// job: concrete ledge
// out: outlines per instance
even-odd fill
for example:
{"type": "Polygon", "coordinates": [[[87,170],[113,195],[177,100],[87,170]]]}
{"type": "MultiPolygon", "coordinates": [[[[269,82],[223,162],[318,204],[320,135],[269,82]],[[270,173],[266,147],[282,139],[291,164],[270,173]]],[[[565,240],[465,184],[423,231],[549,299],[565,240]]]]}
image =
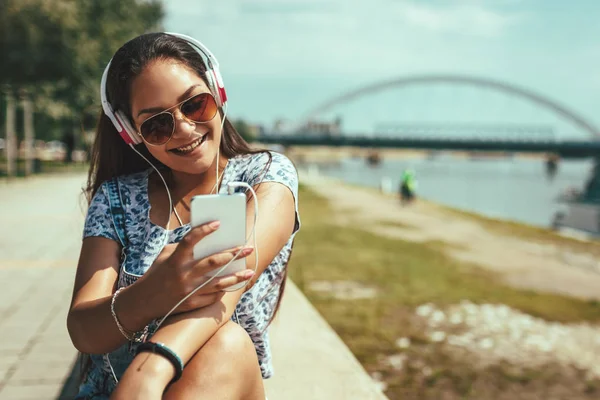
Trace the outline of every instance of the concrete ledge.
{"type": "Polygon", "coordinates": [[[279,314],[271,325],[270,332],[275,373],[274,377],[265,381],[267,393],[270,400],[284,399],[289,400],[323,399],[334,400],[341,399],[382,400],[387,399],[348,348],[291,280],[288,280],[279,314]]]}
{"type": "MultiPolygon", "coordinates": [[[[16,227],[0,231],[0,239],[3,243],[0,258],[0,282],[8,282],[0,293],[0,400],[39,399],[72,399],[77,390],[78,365],[74,363],[76,352],[71,343],[66,328],[66,315],[72,290],[75,267],[81,244],[82,213],[79,193],[86,176],[82,174],[36,177],[0,185],[0,225],[16,227]]],[[[274,359],[275,377],[266,381],[267,391],[270,400],[356,399],[367,400],[386,399],[349,350],[292,282],[288,281],[280,313],[270,328],[274,359]]]]}
{"type": "MultiPolygon", "coordinates": [[[[291,280],[288,280],[280,311],[270,328],[270,333],[275,373],[274,377],[265,381],[268,400],[346,400],[350,399],[371,400],[386,400],[387,398],[379,389],[348,348],[291,280]]],[[[72,399],[77,392],[76,379],[80,372],[76,363],[57,400],[72,399]]]]}

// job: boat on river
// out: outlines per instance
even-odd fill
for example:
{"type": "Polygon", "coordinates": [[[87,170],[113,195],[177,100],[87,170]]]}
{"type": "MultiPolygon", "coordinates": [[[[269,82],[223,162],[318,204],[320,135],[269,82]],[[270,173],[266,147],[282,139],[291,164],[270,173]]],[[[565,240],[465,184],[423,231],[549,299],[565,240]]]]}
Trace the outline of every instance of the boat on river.
{"type": "Polygon", "coordinates": [[[583,191],[575,195],[571,194],[563,198],[563,203],[560,209],[555,214],[552,225],[556,230],[573,230],[591,235],[600,238],[600,160],[597,160],[590,177],[583,191]]]}

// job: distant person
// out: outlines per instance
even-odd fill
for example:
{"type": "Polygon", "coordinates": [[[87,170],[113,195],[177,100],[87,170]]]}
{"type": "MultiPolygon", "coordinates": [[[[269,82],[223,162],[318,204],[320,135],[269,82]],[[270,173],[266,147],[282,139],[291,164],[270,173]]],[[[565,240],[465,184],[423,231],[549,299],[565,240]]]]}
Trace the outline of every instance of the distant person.
{"type": "Polygon", "coordinates": [[[557,156],[553,155],[549,157],[548,157],[546,161],[546,174],[548,178],[548,179],[552,180],[556,175],[558,171],[558,166],[559,160],[557,156]]]}
{"type": "Polygon", "coordinates": [[[414,199],[416,195],[417,183],[415,172],[411,169],[407,169],[403,171],[400,184],[400,196],[401,204],[405,205],[411,203],[414,199]]]}
{"type": "MultiPolygon", "coordinates": [[[[294,165],[284,155],[272,151],[251,149],[226,116],[227,100],[216,60],[210,51],[193,38],[177,34],[148,33],[128,41],[115,53],[103,76],[100,90],[103,109],[96,131],[86,192],[89,203],[67,325],[72,342],[80,352],[88,354],[91,361],[76,399],[102,400],[184,398],[265,400],[263,380],[273,375],[271,350],[267,330],[277,310],[284,288],[294,237],[300,225],[297,209],[298,178],[294,165]],[[191,228],[190,202],[193,196],[227,192],[228,183],[244,182],[255,190],[260,214],[255,231],[256,245],[229,249],[196,261],[193,255],[193,246],[219,228],[219,220],[191,228]],[[246,270],[208,280],[206,274],[229,263],[236,257],[246,259],[246,270]],[[162,324],[162,319],[184,296],[194,293],[162,324]],[[241,289],[227,290],[239,283],[245,284],[241,289]]],[[[248,223],[242,220],[248,234],[253,232],[255,198],[248,196],[246,212],[248,223]]]]}

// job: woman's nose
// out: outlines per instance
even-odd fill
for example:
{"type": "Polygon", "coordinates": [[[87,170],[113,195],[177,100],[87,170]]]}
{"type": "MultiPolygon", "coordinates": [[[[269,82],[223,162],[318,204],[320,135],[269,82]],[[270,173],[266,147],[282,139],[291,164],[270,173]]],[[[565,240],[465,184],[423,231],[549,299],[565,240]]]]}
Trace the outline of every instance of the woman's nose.
{"type": "Polygon", "coordinates": [[[195,131],[196,125],[194,122],[185,117],[179,109],[176,109],[173,113],[175,125],[175,130],[174,134],[178,134],[178,133],[183,135],[188,136],[195,131]]]}

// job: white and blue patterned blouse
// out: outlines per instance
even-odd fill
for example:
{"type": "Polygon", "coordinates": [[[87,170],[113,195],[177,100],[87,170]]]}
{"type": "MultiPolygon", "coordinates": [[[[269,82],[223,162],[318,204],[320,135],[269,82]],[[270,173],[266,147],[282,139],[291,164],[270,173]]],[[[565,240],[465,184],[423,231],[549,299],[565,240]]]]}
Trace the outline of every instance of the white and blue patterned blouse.
{"type": "MultiPolygon", "coordinates": [[[[272,159],[270,165],[265,169],[269,160],[269,154],[265,153],[242,155],[230,159],[223,172],[221,193],[226,193],[228,182],[238,181],[247,182],[251,187],[263,182],[278,182],[289,188],[295,198],[296,219],[293,233],[283,248],[257,280],[254,286],[242,296],[236,308],[238,322],[247,331],[255,346],[263,378],[270,378],[273,372],[267,327],[273,315],[278,299],[280,286],[284,277],[284,272],[291,253],[293,239],[300,226],[298,211],[298,179],[296,170],[290,160],[280,153],[270,152],[272,159]]],[[[125,258],[119,274],[118,287],[130,285],[148,270],[162,249],[162,245],[165,241],[165,235],[169,235],[169,243],[178,243],[191,228],[189,223],[169,231],[149,220],[150,206],[148,195],[148,178],[152,168],[145,171],[125,176],[119,177],[119,186],[125,214],[125,230],[129,244],[125,250],[125,258]]],[[[111,216],[106,187],[104,183],[93,197],[88,210],[82,237],[99,236],[119,241],[111,216]]],[[[92,355],[93,364],[87,380],[81,387],[88,385],[87,393],[112,391],[112,377],[105,357],[92,355]]],[[[123,349],[119,349],[109,355],[112,364],[121,363],[115,370],[117,376],[121,375],[128,364],[123,358],[133,360],[133,344],[125,344],[123,349]]]]}

